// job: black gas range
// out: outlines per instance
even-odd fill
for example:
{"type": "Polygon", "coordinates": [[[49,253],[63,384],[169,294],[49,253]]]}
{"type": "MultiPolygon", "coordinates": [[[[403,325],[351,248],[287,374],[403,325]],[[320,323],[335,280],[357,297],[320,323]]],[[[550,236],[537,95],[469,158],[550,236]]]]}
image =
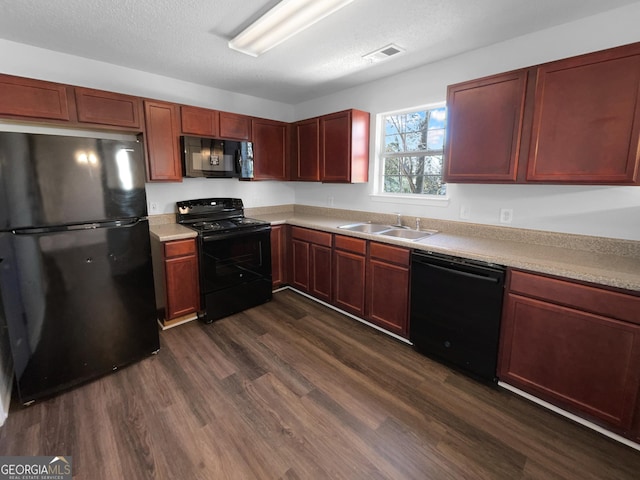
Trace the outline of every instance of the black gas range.
{"type": "Polygon", "coordinates": [[[198,243],[201,307],[200,318],[207,323],[247,309],[270,300],[272,294],[270,233],[271,227],[268,222],[245,217],[242,199],[232,198],[208,198],[177,202],[177,222],[198,232],[198,243]]]}

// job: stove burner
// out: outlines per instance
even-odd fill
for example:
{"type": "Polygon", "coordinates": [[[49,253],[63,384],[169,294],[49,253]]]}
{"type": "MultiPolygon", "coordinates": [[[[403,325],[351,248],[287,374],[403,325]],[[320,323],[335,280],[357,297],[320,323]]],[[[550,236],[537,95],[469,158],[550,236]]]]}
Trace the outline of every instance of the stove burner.
{"type": "Polygon", "coordinates": [[[177,202],[178,213],[176,218],[177,222],[197,230],[201,236],[208,237],[212,235],[233,233],[239,235],[246,231],[255,231],[259,229],[269,227],[268,222],[244,217],[244,208],[241,200],[229,198],[211,198],[177,202]]]}

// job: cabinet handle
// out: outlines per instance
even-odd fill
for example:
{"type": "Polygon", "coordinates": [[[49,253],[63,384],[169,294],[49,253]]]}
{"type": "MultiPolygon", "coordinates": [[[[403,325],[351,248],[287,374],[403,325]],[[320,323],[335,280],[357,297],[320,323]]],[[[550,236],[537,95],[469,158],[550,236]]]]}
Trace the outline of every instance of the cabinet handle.
{"type": "Polygon", "coordinates": [[[431,268],[437,269],[449,273],[461,276],[463,276],[479,280],[488,281],[492,283],[498,283],[499,279],[497,278],[476,274],[462,271],[448,268],[435,265],[431,264],[423,264],[431,268]]]}

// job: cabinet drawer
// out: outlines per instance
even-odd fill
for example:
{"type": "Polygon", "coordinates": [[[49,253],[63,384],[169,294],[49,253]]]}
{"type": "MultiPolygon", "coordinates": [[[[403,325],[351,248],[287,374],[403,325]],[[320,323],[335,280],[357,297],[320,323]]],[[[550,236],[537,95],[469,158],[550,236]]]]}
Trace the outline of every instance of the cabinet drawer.
{"type": "Polygon", "coordinates": [[[332,234],[304,228],[296,227],[292,227],[292,237],[295,239],[301,240],[329,247],[331,247],[332,243],[332,234]]]}
{"type": "Polygon", "coordinates": [[[375,242],[370,242],[370,253],[371,257],[386,261],[400,265],[408,266],[410,262],[410,250],[405,248],[392,246],[375,242]]]}
{"type": "Polygon", "coordinates": [[[509,289],[511,293],[515,293],[547,301],[604,316],[633,323],[640,324],[640,296],[611,290],[601,287],[582,284],[555,278],[546,277],[521,271],[512,271],[509,289]]]}
{"type": "Polygon", "coordinates": [[[366,240],[344,236],[339,235],[335,235],[335,248],[347,251],[364,255],[366,254],[366,240]]]}
{"type": "Polygon", "coordinates": [[[185,240],[179,240],[167,242],[164,244],[164,248],[165,258],[168,258],[182,256],[195,254],[196,250],[195,239],[187,239],[185,240]]]}

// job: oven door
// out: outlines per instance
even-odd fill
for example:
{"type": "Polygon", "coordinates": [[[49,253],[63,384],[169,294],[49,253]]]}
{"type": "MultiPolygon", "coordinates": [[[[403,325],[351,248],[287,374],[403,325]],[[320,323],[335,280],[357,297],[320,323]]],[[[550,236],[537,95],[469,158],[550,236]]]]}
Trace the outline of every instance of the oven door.
{"type": "Polygon", "coordinates": [[[200,237],[200,285],[202,297],[202,304],[205,309],[203,321],[209,322],[242,311],[270,300],[272,295],[270,229],[268,225],[257,230],[214,234],[200,237]]]}

